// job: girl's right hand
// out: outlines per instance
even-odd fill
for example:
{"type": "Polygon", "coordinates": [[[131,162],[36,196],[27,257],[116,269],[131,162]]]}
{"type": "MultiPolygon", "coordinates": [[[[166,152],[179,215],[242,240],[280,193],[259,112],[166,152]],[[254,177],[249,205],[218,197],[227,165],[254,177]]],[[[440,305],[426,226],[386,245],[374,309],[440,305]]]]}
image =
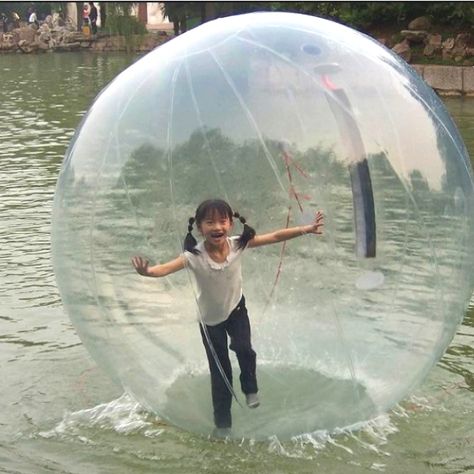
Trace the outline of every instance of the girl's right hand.
{"type": "Polygon", "coordinates": [[[146,276],[150,275],[149,274],[148,267],[150,262],[146,260],[139,256],[136,256],[132,258],[132,264],[137,272],[141,275],[146,276]]]}

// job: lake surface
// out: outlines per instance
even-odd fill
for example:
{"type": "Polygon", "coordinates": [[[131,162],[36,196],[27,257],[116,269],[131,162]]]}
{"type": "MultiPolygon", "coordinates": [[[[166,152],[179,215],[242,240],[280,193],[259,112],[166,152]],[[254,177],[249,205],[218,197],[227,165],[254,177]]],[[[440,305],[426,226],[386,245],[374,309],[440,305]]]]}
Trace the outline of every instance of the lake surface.
{"type": "MultiPolygon", "coordinates": [[[[227,442],[211,441],[165,424],[121,392],[97,366],[83,346],[63,309],[53,274],[50,255],[51,211],[56,182],[64,154],[75,128],[95,96],[113,77],[137,58],[131,55],[75,53],[31,56],[21,55],[0,55],[0,98],[2,117],[0,124],[0,185],[1,245],[0,342],[1,354],[0,473],[134,473],[157,472],[172,473],[195,472],[270,473],[299,472],[361,473],[370,471],[393,473],[449,473],[474,472],[474,309],[473,302],[447,352],[415,394],[387,414],[373,421],[356,433],[341,433],[281,443],[276,439],[265,442],[227,442]]],[[[452,98],[445,101],[459,128],[472,157],[474,153],[474,100],[452,98]]]]}

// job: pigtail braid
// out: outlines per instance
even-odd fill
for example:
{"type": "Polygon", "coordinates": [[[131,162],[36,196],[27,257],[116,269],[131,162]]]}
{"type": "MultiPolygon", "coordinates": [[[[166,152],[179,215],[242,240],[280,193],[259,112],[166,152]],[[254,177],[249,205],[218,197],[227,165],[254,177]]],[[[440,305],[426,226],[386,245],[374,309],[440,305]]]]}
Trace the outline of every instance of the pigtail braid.
{"type": "Polygon", "coordinates": [[[192,236],[193,224],[195,223],[195,219],[196,218],[192,217],[188,219],[188,232],[185,238],[183,247],[184,251],[188,251],[196,255],[200,253],[199,252],[196,248],[197,242],[193,235],[192,236]]]}
{"type": "Polygon", "coordinates": [[[243,226],[243,231],[238,240],[238,248],[244,248],[247,246],[248,242],[254,238],[256,234],[255,230],[246,223],[246,219],[237,212],[234,212],[233,217],[238,218],[241,223],[243,226]]]}

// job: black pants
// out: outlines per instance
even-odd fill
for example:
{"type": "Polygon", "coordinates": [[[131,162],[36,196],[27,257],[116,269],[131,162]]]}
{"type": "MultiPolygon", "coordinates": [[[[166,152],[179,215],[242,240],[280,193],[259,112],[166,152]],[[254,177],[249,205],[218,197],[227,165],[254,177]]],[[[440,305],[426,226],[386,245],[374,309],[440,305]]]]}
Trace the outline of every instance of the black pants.
{"type": "MultiPolygon", "coordinates": [[[[226,320],[215,326],[205,326],[211,343],[228,381],[232,386],[232,372],[227,343],[227,333],[230,337],[230,349],[236,353],[241,372],[240,379],[242,392],[246,394],[258,392],[256,376],[256,354],[251,346],[251,338],[250,325],[244,296],[226,320]]],[[[210,369],[212,397],[214,412],[214,421],[217,428],[232,427],[231,411],[232,395],[217,365],[210,348],[202,326],[200,326],[201,335],[205,347],[210,369]]]]}

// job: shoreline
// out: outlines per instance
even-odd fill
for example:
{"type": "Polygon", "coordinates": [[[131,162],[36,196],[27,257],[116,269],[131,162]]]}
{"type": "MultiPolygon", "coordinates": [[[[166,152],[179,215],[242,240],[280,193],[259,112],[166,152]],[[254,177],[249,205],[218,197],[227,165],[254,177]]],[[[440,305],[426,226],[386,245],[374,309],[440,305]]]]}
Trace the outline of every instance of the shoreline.
{"type": "Polygon", "coordinates": [[[432,88],[441,96],[446,97],[459,97],[474,98],[474,66],[457,66],[418,64],[409,64],[424,80],[432,88]]]}
{"type": "MultiPolygon", "coordinates": [[[[121,36],[109,36],[89,37],[76,32],[73,41],[52,46],[48,44],[37,43],[19,39],[16,42],[13,38],[8,48],[0,48],[0,56],[4,54],[45,54],[87,51],[93,53],[125,52],[130,53],[147,53],[158,47],[174,37],[163,31],[155,31],[142,35],[134,35],[128,38],[121,36]]],[[[459,97],[474,98],[474,66],[425,64],[413,64],[409,64],[429,86],[433,88],[438,95],[445,97],[459,97]]]]}

